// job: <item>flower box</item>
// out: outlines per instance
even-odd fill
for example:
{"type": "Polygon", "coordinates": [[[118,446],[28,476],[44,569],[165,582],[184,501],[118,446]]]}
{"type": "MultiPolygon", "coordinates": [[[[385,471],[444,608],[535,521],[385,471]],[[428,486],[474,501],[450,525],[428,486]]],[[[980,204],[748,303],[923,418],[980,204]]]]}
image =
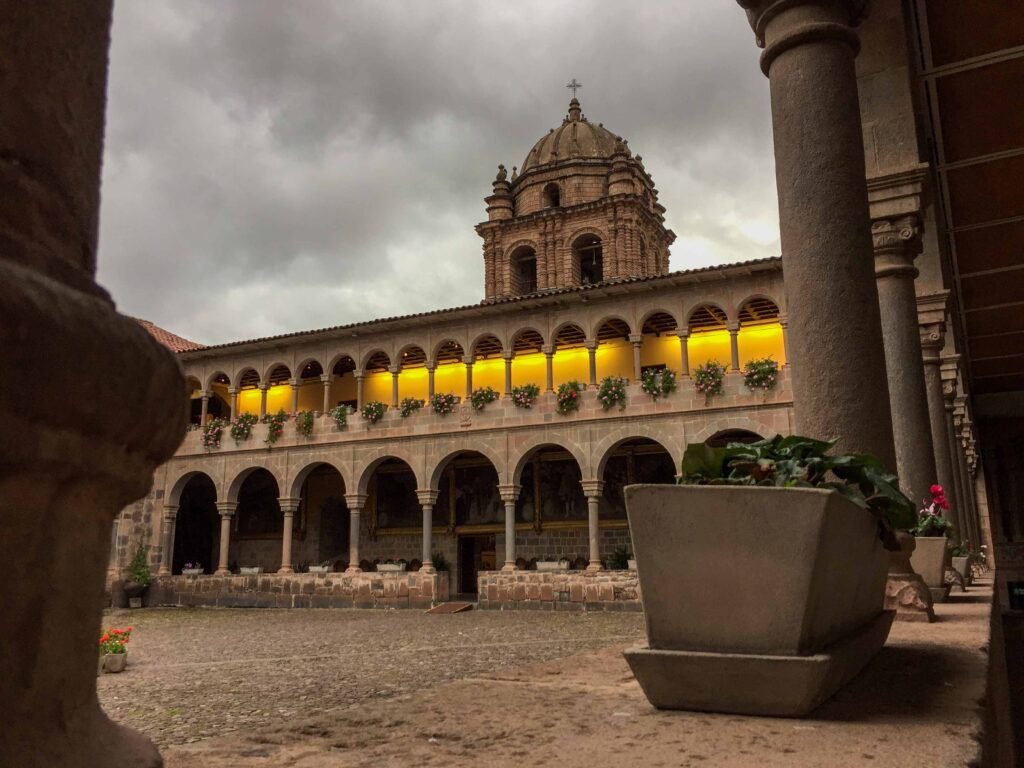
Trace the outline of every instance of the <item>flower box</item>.
{"type": "Polygon", "coordinates": [[[627,561],[628,565],[628,570],[633,571],[637,570],[636,560],[632,558],[627,561]]]}
{"type": "Polygon", "coordinates": [[[404,572],[406,569],[406,564],[402,563],[381,563],[376,565],[377,572],[386,573],[393,573],[404,572]]]}
{"type": "Polygon", "coordinates": [[[263,570],[261,566],[256,566],[252,567],[240,567],[239,570],[240,575],[257,575],[261,574],[263,570]]]}
{"type": "Polygon", "coordinates": [[[566,560],[560,561],[538,561],[536,564],[537,571],[545,572],[562,571],[568,571],[570,563],[566,560]]]}
{"type": "Polygon", "coordinates": [[[308,572],[312,574],[324,574],[329,572],[329,566],[321,565],[312,565],[308,567],[308,572]]]}
{"type": "Polygon", "coordinates": [[[625,488],[626,504],[645,616],[648,646],[626,651],[626,658],[649,700],[655,707],[773,716],[805,716],[855,676],[884,644],[894,615],[882,608],[889,558],[879,539],[877,518],[834,491],[824,489],[702,485],[635,485],[625,488]]]}
{"type": "Polygon", "coordinates": [[[181,574],[185,576],[198,576],[204,574],[204,568],[182,568],[181,574]]]}

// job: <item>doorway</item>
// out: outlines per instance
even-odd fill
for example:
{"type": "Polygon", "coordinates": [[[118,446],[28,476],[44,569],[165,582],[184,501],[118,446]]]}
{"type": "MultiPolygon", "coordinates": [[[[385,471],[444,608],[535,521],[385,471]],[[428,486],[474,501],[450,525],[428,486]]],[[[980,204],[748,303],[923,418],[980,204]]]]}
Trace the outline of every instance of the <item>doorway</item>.
{"type": "Polygon", "coordinates": [[[496,570],[496,539],[494,534],[484,535],[460,536],[458,540],[458,593],[466,595],[476,595],[478,590],[477,577],[480,571],[496,570]]]}

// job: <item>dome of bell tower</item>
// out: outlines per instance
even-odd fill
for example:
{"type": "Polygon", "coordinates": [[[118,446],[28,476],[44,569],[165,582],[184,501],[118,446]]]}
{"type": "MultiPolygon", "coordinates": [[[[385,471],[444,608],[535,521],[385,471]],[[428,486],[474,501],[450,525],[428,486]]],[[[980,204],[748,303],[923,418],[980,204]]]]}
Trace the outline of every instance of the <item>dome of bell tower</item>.
{"type": "Polygon", "coordinates": [[[617,136],[600,124],[590,123],[582,113],[579,100],[574,97],[570,103],[568,112],[561,126],[552,130],[538,141],[529,152],[520,170],[520,175],[534,168],[569,160],[609,160],[613,154],[617,136]]]}

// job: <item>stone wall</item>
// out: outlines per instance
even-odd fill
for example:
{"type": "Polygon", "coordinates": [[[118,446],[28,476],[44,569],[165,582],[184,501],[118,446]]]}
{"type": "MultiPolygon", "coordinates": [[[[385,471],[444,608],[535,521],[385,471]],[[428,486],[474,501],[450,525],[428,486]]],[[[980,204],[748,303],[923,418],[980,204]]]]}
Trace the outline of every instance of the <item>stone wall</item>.
{"type": "Polygon", "coordinates": [[[574,610],[620,610],[641,611],[642,607],[639,583],[635,571],[604,571],[592,572],[582,571],[548,572],[525,571],[503,572],[480,572],[478,579],[479,594],[477,607],[493,609],[574,610]]]}
{"type": "MultiPolygon", "coordinates": [[[[549,558],[565,558],[573,560],[579,557],[589,558],[588,529],[585,524],[574,528],[546,528],[540,533],[533,531],[516,533],[516,556],[527,560],[549,558]]],[[[600,554],[603,562],[619,548],[625,548],[628,552],[632,552],[632,544],[628,528],[601,528],[600,533],[600,554]]],[[[505,536],[499,533],[496,537],[496,551],[500,561],[504,556],[505,536]]]]}
{"type": "Polygon", "coordinates": [[[370,573],[350,574],[346,573],[237,576],[233,575],[173,576],[161,577],[154,582],[147,597],[147,605],[286,608],[428,608],[449,598],[448,573],[427,574],[418,572],[389,574],[370,573]]]}

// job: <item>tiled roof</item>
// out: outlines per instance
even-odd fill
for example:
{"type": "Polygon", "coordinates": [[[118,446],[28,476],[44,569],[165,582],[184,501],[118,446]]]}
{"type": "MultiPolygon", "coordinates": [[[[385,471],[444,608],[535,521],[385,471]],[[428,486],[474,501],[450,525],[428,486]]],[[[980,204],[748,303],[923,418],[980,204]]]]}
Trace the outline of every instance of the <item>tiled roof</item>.
{"type": "Polygon", "coordinates": [[[663,281],[669,284],[675,280],[690,278],[697,281],[702,274],[724,273],[720,277],[727,277],[729,272],[742,274],[744,268],[764,266],[770,269],[781,267],[782,257],[777,256],[678,271],[656,276],[618,278],[589,285],[549,289],[525,295],[488,299],[476,304],[434,310],[406,315],[388,317],[336,326],[289,333],[206,346],[199,345],[179,351],[186,352],[196,350],[215,350],[282,339],[289,339],[323,333],[328,333],[386,323],[406,321],[492,306],[517,303],[571,293],[583,293],[623,285],[663,281]]]}
{"type": "Polygon", "coordinates": [[[150,321],[138,318],[133,318],[142,326],[161,344],[173,352],[177,353],[182,352],[196,350],[205,348],[204,345],[186,339],[157,326],[150,321]]]}

